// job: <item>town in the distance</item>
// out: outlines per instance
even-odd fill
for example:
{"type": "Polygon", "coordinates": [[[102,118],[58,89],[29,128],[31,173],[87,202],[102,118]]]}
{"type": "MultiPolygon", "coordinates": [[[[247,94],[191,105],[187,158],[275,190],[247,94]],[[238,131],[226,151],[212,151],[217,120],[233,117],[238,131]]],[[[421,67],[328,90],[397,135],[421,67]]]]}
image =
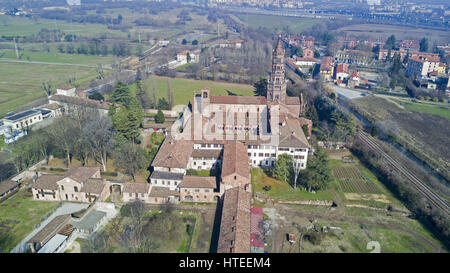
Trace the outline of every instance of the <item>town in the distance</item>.
{"type": "Polygon", "coordinates": [[[445,1],[397,0],[224,1],[71,0],[19,1],[0,0],[0,253],[268,253],[335,253],[447,253],[450,248],[450,97],[450,4],[445,1]]]}

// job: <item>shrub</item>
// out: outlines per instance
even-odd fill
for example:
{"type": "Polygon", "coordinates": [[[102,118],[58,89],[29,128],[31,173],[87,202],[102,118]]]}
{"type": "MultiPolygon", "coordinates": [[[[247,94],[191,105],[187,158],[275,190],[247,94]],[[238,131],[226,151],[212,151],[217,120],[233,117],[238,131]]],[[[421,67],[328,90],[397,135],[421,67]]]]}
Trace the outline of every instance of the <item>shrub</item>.
{"type": "Polygon", "coordinates": [[[158,123],[164,123],[165,121],[165,117],[162,111],[160,110],[158,110],[157,115],[155,117],[155,122],[158,123]]]}
{"type": "Polygon", "coordinates": [[[265,191],[270,191],[271,190],[271,186],[264,186],[263,189],[265,191]]]}
{"type": "Polygon", "coordinates": [[[120,213],[122,217],[129,217],[131,214],[131,206],[128,204],[126,204],[122,206],[120,210],[120,213]]]}

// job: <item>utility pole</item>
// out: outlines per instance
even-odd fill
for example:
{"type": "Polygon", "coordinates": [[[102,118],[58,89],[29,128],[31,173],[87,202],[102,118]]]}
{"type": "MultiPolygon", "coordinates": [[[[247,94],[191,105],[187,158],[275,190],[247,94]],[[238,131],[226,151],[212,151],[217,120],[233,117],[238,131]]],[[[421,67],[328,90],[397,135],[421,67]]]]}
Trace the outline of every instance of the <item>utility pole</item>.
{"type": "Polygon", "coordinates": [[[217,19],[217,29],[218,37],[220,37],[220,33],[219,24],[219,19],[217,19]]]}
{"type": "Polygon", "coordinates": [[[16,58],[19,59],[19,56],[18,49],[15,37],[14,38],[14,44],[15,48],[16,58]]]}
{"type": "Polygon", "coordinates": [[[59,33],[56,21],[56,17],[54,20],[55,27],[56,41],[59,41],[59,34],[58,31],[59,33]]]}
{"type": "Polygon", "coordinates": [[[72,36],[72,42],[76,41],[75,40],[73,29],[72,24],[72,18],[70,21],[70,25],[72,36]]]}

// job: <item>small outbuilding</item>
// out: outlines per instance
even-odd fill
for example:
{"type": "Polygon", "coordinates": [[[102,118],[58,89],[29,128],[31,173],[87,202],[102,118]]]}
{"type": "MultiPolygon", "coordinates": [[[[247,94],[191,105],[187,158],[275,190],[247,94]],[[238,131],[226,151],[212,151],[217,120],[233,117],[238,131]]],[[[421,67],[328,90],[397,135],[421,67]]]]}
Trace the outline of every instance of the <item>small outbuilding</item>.
{"type": "Polygon", "coordinates": [[[87,214],[79,221],[77,222],[73,222],[73,226],[75,227],[78,232],[88,235],[92,234],[101,224],[106,217],[106,212],[96,210],[92,210],[87,214]]]}

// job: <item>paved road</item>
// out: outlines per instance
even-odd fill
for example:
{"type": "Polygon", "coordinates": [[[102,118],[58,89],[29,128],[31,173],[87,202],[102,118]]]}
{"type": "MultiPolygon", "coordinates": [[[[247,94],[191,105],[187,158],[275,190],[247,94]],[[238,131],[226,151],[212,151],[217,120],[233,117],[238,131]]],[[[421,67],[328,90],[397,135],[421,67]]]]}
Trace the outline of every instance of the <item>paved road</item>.
{"type": "Polygon", "coordinates": [[[65,203],[60,207],[51,215],[44,221],[41,223],[40,227],[35,229],[28,235],[15,247],[11,250],[11,253],[21,253],[25,252],[26,248],[26,242],[29,240],[38,232],[44,227],[53,219],[57,216],[61,215],[70,214],[79,211],[88,207],[88,204],[75,203],[71,203],[67,202],[68,203],[65,203]]]}
{"type": "Polygon", "coordinates": [[[334,85],[330,84],[329,87],[330,87],[337,92],[339,96],[343,97],[346,99],[354,99],[364,97],[368,95],[367,93],[362,92],[352,89],[341,87],[334,85]]]}
{"type": "MultiPolygon", "coordinates": [[[[35,64],[53,65],[70,66],[86,67],[91,68],[97,68],[97,65],[76,64],[74,63],[60,63],[50,62],[32,61],[18,60],[10,59],[0,58],[0,62],[18,63],[35,64]]],[[[107,69],[112,69],[107,65],[103,65],[102,68],[107,69]]]]}

